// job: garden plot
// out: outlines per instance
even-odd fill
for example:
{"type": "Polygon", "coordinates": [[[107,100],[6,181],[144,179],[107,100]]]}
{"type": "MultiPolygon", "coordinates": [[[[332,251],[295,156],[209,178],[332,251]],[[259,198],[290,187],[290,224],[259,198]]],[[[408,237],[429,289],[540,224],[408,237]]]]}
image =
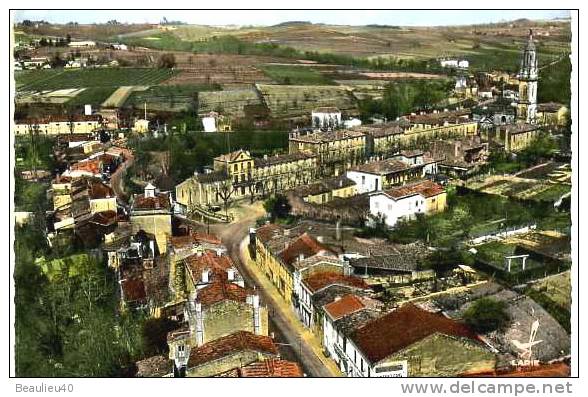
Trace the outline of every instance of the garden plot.
{"type": "MultiPolygon", "coordinates": [[[[506,257],[521,255],[526,253],[526,251],[521,250],[518,245],[504,241],[496,241],[487,243],[474,247],[477,251],[476,258],[486,264],[500,271],[508,272],[508,261],[506,257]]],[[[522,264],[522,259],[511,259],[510,273],[517,273],[523,271],[522,264]]],[[[543,267],[542,263],[530,257],[526,259],[525,270],[530,270],[543,267]]]]}
{"type": "Polygon", "coordinates": [[[146,103],[147,110],[172,112],[193,111],[198,101],[198,97],[200,92],[212,90],[212,86],[204,85],[157,85],[142,91],[134,91],[125,103],[125,105],[137,108],[143,108],[146,103]]]}
{"type": "Polygon", "coordinates": [[[248,105],[261,105],[262,103],[257,93],[254,89],[245,89],[241,90],[200,92],[198,96],[198,113],[202,115],[212,111],[215,111],[227,115],[238,117],[244,117],[244,108],[248,105]]]}
{"type": "Polygon", "coordinates": [[[476,182],[467,187],[486,193],[519,199],[541,201],[556,201],[564,195],[571,191],[571,186],[566,184],[556,183],[550,181],[546,181],[509,176],[492,176],[480,182],[476,182]]]}
{"type": "Polygon", "coordinates": [[[156,85],[173,76],[176,72],[169,69],[143,68],[100,68],[95,69],[87,68],[88,69],[65,70],[40,70],[28,71],[21,73],[15,75],[18,91],[33,91],[54,90],[66,88],[75,88],[94,87],[144,85],[156,85]]]}
{"type": "Polygon", "coordinates": [[[560,306],[570,311],[572,300],[572,293],[570,271],[566,271],[559,274],[549,276],[532,283],[530,287],[533,290],[546,296],[560,306]]]}
{"type": "Polygon", "coordinates": [[[24,92],[17,96],[16,102],[20,104],[29,103],[40,103],[63,104],[68,102],[84,91],[85,89],[81,88],[79,89],[66,89],[52,90],[37,92],[24,92]]]}
{"type": "Polygon", "coordinates": [[[547,180],[556,183],[571,183],[571,167],[568,163],[547,162],[518,172],[515,176],[530,179],[547,180]]]}
{"type": "Polygon", "coordinates": [[[121,86],[112,93],[102,104],[102,106],[107,107],[120,107],[124,105],[130,94],[134,91],[145,91],[150,87],[144,86],[121,86]]]}
{"type": "Polygon", "coordinates": [[[346,87],[332,86],[305,86],[283,85],[263,85],[256,85],[263,96],[266,103],[271,112],[274,117],[296,117],[310,114],[313,109],[319,107],[336,107],[343,111],[354,114],[357,113],[356,104],[351,92],[346,87]]]}

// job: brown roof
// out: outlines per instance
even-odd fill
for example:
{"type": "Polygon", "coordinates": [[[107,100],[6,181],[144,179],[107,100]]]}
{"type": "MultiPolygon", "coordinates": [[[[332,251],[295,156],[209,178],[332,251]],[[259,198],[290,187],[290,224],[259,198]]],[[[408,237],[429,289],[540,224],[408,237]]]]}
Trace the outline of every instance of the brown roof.
{"type": "Polygon", "coordinates": [[[308,288],[313,293],[327,286],[335,284],[344,285],[362,289],[368,289],[368,286],[361,278],[352,276],[347,276],[340,273],[330,272],[319,272],[311,275],[304,279],[303,282],[308,288]]]}
{"type": "Polygon", "coordinates": [[[304,233],[292,242],[280,253],[280,257],[288,266],[302,255],[306,258],[319,254],[321,252],[329,252],[335,254],[331,249],[319,242],[313,237],[306,233],[304,233]]]}
{"type": "Polygon", "coordinates": [[[167,356],[161,355],[150,357],[136,362],[137,370],[136,377],[162,377],[172,372],[172,365],[170,360],[167,356]]]}
{"type": "Polygon", "coordinates": [[[92,160],[87,160],[81,161],[72,165],[71,166],[71,170],[86,171],[91,173],[95,175],[101,173],[101,169],[102,163],[99,159],[90,159],[92,160]]]}
{"type": "Polygon", "coordinates": [[[537,111],[540,112],[556,112],[566,105],[564,105],[560,103],[553,102],[550,102],[546,103],[541,103],[537,105],[537,111]]]}
{"type": "Polygon", "coordinates": [[[397,199],[410,196],[416,194],[420,194],[426,198],[432,197],[440,194],[445,192],[445,189],[440,185],[432,181],[428,180],[418,182],[409,184],[403,186],[393,187],[383,192],[391,198],[397,199]]]}
{"type": "Polygon", "coordinates": [[[145,300],[146,296],[145,287],[142,279],[138,278],[129,279],[121,280],[121,286],[123,293],[123,297],[125,301],[130,302],[141,302],[145,300]]]}
{"type": "Polygon", "coordinates": [[[301,368],[298,363],[289,361],[271,358],[266,360],[252,363],[240,369],[240,377],[246,377],[302,377],[303,373],[301,368]]]}
{"type": "Polygon", "coordinates": [[[104,211],[93,214],[89,221],[89,222],[97,224],[103,226],[108,226],[112,225],[117,222],[117,213],[114,211],[104,211]]]}
{"type": "Polygon", "coordinates": [[[206,251],[207,252],[194,254],[187,257],[184,260],[189,275],[194,283],[199,283],[201,280],[202,272],[207,269],[211,271],[210,279],[220,279],[221,280],[226,279],[226,273],[228,269],[234,266],[234,264],[230,257],[226,255],[218,255],[216,252],[206,251]]]}
{"type": "Polygon", "coordinates": [[[369,323],[353,332],[350,337],[369,361],[374,364],[391,355],[435,333],[441,333],[449,336],[469,338],[473,340],[478,340],[477,335],[464,325],[441,315],[422,310],[413,304],[409,303],[369,323]]]}
{"type": "Polygon", "coordinates": [[[53,115],[49,115],[41,118],[31,119],[16,120],[15,123],[18,124],[46,124],[52,122],[67,123],[71,122],[94,121],[99,121],[103,118],[99,115],[92,115],[88,116],[84,115],[77,115],[69,116],[53,115]]]}
{"type": "Polygon", "coordinates": [[[225,281],[217,281],[203,288],[198,291],[196,300],[206,307],[222,301],[230,300],[240,302],[245,302],[249,292],[244,288],[236,284],[225,281]]]}
{"type": "Polygon", "coordinates": [[[175,236],[171,237],[170,242],[173,247],[177,249],[182,248],[189,246],[196,245],[203,242],[212,244],[216,244],[220,245],[222,243],[219,237],[215,235],[197,232],[192,232],[188,235],[182,236],[175,236]]]}
{"type": "Polygon", "coordinates": [[[383,175],[404,171],[410,169],[411,167],[410,165],[400,160],[390,159],[382,160],[360,165],[351,169],[353,171],[368,173],[372,174],[383,175]]]}
{"type": "Polygon", "coordinates": [[[322,113],[337,113],[341,111],[336,107],[318,107],[313,110],[313,112],[322,113]]]}
{"type": "Polygon", "coordinates": [[[270,355],[277,355],[278,351],[272,339],[268,336],[258,335],[245,331],[240,331],[217,339],[207,343],[197,348],[191,350],[187,367],[191,368],[243,351],[251,351],[263,353],[270,355]]]}
{"type": "Polygon", "coordinates": [[[360,298],[354,294],[348,294],[324,306],[325,313],[326,311],[333,320],[337,320],[348,315],[363,309],[365,306],[360,298]]]}
{"type": "Polygon", "coordinates": [[[220,154],[222,155],[216,157],[214,160],[225,162],[231,162],[237,160],[241,153],[245,153],[248,156],[250,156],[249,152],[242,149],[235,151],[225,154],[220,154]]]}
{"type": "Polygon", "coordinates": [[[335,131],[319,132],[290,138],[290,140],[302,142],[313,143],[326,143],[341,140],[351,139],[361,137],[366,137],[363,133],[359,131],[347,130],[337,130],[335,131]]]}
{"type": "Polygon", "coordinates": [[[142,194],[134,196],[133,209],[145,210],[158,209],[170,209],[170,202],[168,194],[164,193],[156,193],[154,197],[146,197],[142,194]]]}
{"type": "Polygon", "coordinates": [[[254,158],[255,167],[259,168],[269,166],[280,164],[284,164],[296,161],[309,159],[317,157],[314,155],[302,152],[295,153],[285,154],[279,155],[269,156],[261,158],[254,158]]]}
{"type": "Polygon", "coordinates": [[[280,225],[269,223],[271,224],[266,224],[256,229],[256,238],[263,242],[267,242],[276,235],[281,235],[284,229],[280,225]]]}

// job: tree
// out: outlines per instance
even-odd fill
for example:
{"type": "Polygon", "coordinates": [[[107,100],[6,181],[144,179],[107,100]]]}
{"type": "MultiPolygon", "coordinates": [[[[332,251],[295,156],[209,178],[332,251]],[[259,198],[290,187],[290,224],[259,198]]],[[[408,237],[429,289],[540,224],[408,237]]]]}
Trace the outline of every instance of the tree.
{"type": "Polygon", "coordinates": [[[506,303],[502,301],[498,301],[491,298],[484,297],[479,299],[472,303],[470,307],[464,313],[463,318],[468,325],[477,332],[482,333],[486,333],[501,329],[508,323],[509,317],[506,311],[506,303]]]}
{"type": "Polygon", "coordinates": [[[288,217],[292,208],[286,196],[281,194],[277,194],[264,202],[263,206],[267,213],[270,214],[271,220],[274,221],[277,219],[283,219],[288,217]]]}
{"type": "Polygon", "coordinates": [[[166,53],[166,54],[161,55],[159,59],[158,58],[157,67],[160,68],[164,68],[171,69],[175,67],[176,65],[176,60],[174,54],[170,53],[166,53]]]}
{"type": "Polygon", "coordinates": [[[167,334],[178,327],[178,323],[168,318],[150,318],[144,322],[141,330],[143,347],[145,355],[150,356],[167,353],[168,351],[167,338],[167,334]]]}
{"type": "Polygon", "coordinates": [[[230,178],[228,178],[218,183],[216,187],[217,189],[216,191],[219,197],[223,201],[223,205],[225,210],[225,214],[228,218],[228,210],[231,198],[235,190],[232,182],[230,178]]]}

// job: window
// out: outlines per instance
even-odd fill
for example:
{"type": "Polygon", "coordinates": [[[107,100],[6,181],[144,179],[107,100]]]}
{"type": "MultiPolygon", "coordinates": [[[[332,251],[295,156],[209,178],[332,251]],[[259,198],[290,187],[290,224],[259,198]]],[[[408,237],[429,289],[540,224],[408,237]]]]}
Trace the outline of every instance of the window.
{"type": "Polygon", "coordinates": [[[361,179],[362,181],[362,185],[365,185],[365,176],[360,177],[363,179],[361,179]]]}
{"type": "Polygon", "coordinates": [[[238,166],[236,163],[234,166],[234,171],[238,171],[238,166]]]}

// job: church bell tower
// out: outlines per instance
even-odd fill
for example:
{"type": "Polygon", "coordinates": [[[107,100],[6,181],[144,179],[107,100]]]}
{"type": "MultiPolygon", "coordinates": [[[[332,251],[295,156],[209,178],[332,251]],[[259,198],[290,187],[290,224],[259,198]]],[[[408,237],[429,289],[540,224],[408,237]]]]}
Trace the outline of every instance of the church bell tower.
{"type": "Polygon", "coordinates": [[[518,78],[519,78],[519,97],[517,105],[517,122],[535,123],[536,119],[537,103],[538,69],[537,54],[535,44],[533,40],[533,33],[530,29],[528,41],[523,51],[518,78]]]}

